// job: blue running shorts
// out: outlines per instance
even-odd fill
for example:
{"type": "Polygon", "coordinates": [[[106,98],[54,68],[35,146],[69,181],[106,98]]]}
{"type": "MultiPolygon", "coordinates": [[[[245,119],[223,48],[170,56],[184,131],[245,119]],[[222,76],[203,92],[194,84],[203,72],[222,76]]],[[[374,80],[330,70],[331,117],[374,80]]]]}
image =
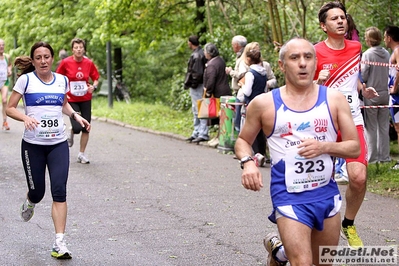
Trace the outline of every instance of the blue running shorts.
{"type": "Polygon", "coordinates": [[[277,219],[282,217],[286,217],[295,220],[308,226],[312,229],[315,228],[321,232],[323,228],[324,219],[335,216],[341,209],[342,203],[341,195],[339,194],[325,200],[312,203],[291,205],[279,206],[273,210],[270,216],[268,217],[271,222],[276,223],[277,219]]]}

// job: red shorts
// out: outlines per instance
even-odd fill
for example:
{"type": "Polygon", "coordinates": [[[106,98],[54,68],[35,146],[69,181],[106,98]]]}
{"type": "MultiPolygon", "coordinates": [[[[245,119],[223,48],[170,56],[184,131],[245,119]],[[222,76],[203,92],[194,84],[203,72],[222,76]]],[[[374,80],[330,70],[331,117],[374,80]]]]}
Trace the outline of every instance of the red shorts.
{"type": "MultiPolygon", "coordinates": [[[[368,149],[367,144],[365,138],[364,129],[363,125],[357,125],[356,127],[358,134],[360,144],[360,148],[361,152],[358,158],[346,158],[346,163],[354,162],[358,162],[363,164],[367,166],[368,164],[368,149]]],[[[337,138],[337,142],[341,142],[342,140],[340,132],[338,132],[337,138]]]]}

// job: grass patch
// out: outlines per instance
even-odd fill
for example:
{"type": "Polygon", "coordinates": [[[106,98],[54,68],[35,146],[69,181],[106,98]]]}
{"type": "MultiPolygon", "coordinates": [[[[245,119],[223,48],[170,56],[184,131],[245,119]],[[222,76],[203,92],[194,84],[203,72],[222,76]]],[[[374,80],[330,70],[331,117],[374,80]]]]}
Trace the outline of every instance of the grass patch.
{"type": "Polygon", "coordinates": [[[92,112],[94,116],[109,118],[115,120],[134,126],[147,128],[158,131],[172,133],[188,137],[191,133],[193,129],[193,120],[191,111],[182,112],[170,109],[168,106],[157,104],[148,104],[137,102],[129,104],[122,102],[113,102],[113,108],[109,108],[107,98],[101,97],[95,97],[92,102],[92,112]]]}
{"type": "MultiPolygon", "coordinates": [[[[158,131],[172,133],[186,137],[190,136],[193,128],[192,115],[191,110],[185,112],[173,110],[167,106],[159,104],[147,104],[133,101],[130,105],[123,102],[113,102],[113,108],[109,108],[107,98],[101,97],[95,97],[92,103],[92,112],[94,116],[108,118],[119,121],[129,125],[147,128],[158,131]]],[[[368,167],[368,191],[390,197],[399,198],[399,171],[390,170],[394,163],[386,163],[384,164],[370,164],[368,167]]],[[[391,155],[395,160],[399,159],[399,150],[397,140],[391,143],[391,155]]],[[[211,138],[216,132],[210,132],[211,138]]]]}
{"type": "Polygon", "coordinates": [[[395,163],[385,163],[381,164],[377,163],[375,164],[370,164],[368,167],[368,191],[378,194],[395,198],[399,198],[399,170],[392,170],[391,168],[395,163]]]}
{"type": "Polygon", "coordinates": [[[395,198],[399,198],[399,170],[392,170],[391,168],[399,158],[399,150],[398,141],[390,141],[390,154],[393,160],[393,163],[382,163],[370,164],[368,167],[368,191],[378,194],[395,198]]]}

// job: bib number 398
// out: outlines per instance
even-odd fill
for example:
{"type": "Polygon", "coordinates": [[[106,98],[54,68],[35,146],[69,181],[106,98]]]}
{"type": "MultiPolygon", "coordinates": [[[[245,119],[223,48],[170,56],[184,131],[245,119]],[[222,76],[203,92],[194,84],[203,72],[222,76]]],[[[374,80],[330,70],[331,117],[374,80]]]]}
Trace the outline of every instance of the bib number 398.
{"type": "Polygon", "coordinates": [[[54,120],[49,119],[45,120],[44,119],[40,121],[41,123],[41,127],[43,128],[47,128],[58,127],[59,125],[58,119],[54,119],[54,120]]]}

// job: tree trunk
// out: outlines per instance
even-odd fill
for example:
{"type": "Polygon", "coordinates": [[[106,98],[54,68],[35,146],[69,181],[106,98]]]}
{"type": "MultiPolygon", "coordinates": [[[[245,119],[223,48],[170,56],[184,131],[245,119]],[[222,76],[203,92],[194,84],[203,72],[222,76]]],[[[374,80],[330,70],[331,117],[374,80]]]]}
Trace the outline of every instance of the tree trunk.
{"type": "Polygon", "coordinates": [[[274,15],[273,19],[275,22],[276,32],[277,36],[277,40],[279,43],[283,43],[284,42],[283,37],[281,23],[280,16],[278,10],[277,5],[275,0],[270,0],[271,3],[272,1],[272,7],[274,15]]]}
{"type": "Polygon", "coordinates": [[[227,14],[223,3],[222,0],[219,0],[219,5],[222,12],[228,24],[232,35],[235,36],[235,32],[234,27],[233,27],[231,22],[227,14]]]}
{"type": "Polygon", "coordinates": [[[301,0],[301,4],[303,11],[301,19],[302,29],[302,37],[306,38],[306,16],[307,10],[306,6],[304,2],[304,0],[301,0]]]}
{"type": "Polygon", "coordinates": [[[275,19],[273,18],[275,18],[273,10],[272,1],[274,0],[266,0],[269,13],[270,21],[271,25],[272,35],[273,41],[277,41],[278,43],[278,36],[276,28],[275,19]]]}
{"type": "Polygon", "coordinates": [[[207,16],[208,26],[209,32],[212,36],[213,35],[213,31],[212,22],[211,15],[210,11],[209,0],[207,0],[206,5],[207,16]]]}
{"type": "Polygon", "coordinates": [[[200,37],[202,35],[206,33],[205,11],[205,0],[196,0],[196,16],[194,20],[194,22],[196,25],[200,25],[197,35],[200,37]]]}

